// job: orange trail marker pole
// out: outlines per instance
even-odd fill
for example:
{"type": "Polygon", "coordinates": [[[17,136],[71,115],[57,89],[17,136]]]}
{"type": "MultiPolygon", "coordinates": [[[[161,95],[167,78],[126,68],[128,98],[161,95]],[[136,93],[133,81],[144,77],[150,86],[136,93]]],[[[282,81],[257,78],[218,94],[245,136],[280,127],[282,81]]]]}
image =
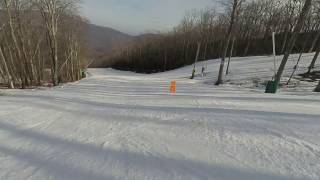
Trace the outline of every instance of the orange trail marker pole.
{"type": "Polygon", "coordinates": [[[176,93],[176,81],[171,81],[170,89],[170,93],[172,93],[172,94],[176,93]]]}

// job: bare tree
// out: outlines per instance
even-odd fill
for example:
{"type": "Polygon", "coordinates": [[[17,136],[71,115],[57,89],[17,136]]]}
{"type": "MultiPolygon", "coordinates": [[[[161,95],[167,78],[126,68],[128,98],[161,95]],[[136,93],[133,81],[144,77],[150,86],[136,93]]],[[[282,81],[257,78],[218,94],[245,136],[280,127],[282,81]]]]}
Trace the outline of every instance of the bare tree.
{"type": "Polygon", "coordinates": [[[230,74],[229,73],[229,71],[231,59],[233,55],[235,41],[235,39],[236,41],[235,36],[232,41],[231,48],[229,52],[228,65],[227,63],[226,75],[230,74]]]}
{"type": "Polygon", "coordinates": [[[312,12],[310,16],[311,23],[310,24],[312,30],[317,30],[316,36],[314,37],[309,50],[308,52],[310,53],[314,50],[317,43],[320,37],[320,0],[315,0],[313,4],[313,7],[312,12]],[[314,24],[316,25],[313,25],[314,24]]]}
{"type": "Polygon", "coordinates": [[[313,68],[314,70],[315,64],[320,54],[320,44],[319,44],[316,50],[316,52],[308,68],[308,72],[306,73],[310,74],[312,70],[313,68]]]}
{"type": "MultiPolygon", "coordinates": [[[[8,81],[9,87],[9,88],[14,89],[14,86],[11,74],[10,74],[8,66],[6,62],[6,58],[5,58],[1,45],[0,47],[0,59],[2,59],[2,62],[4,66],[4,71],[6,72],[4,72],[8,81]]],[[[2,69],[1,71],[3,71],[2,69]]]]}
{"type": "Polygon", "coordinates": [[[45,23],[45,25],[48,37],[48,44],[50,48],[50,51],[52,63],[52,81],[54,85],[58,85],[59,83],[59,63],[58,65],[59,59],[59,55],[58,57],[59,51],[59,44],[58,40],[59,24],[61,17],[62,16],[66,15],[66,11],[72,9],[74,5],[75,1],[73,0],[37,0],[37,4],[39,8],[45,23]]]}
{"type": "Polygon", "coordinates": [[[313,91],[317,92],[320,92],[320,80],[315,90],[313,91]]]}
{"type": "Polygon", "coordinates": [[[225,59],[227,55],[229,45],[232,37],[234,25],[235,25],[236,14],[241,5],[244,0],[231,0],[233,1],[228,1],[230,2],[226,5],[233,7],[231,9],[230,19],[230,23],[229,25],[227,34],[223,49],[223,51],[220,66],[219,73],[217,83],[216,81],[215,85],[219,85],[223,83],[224,68],[225,60],[225,59]]]}
{"type": "Polygon", "coordinates": [[[283,58],[278,71],[275,78],[275,83],[278,84],[279,84],[285,67],[289,57],[295,45],[298,35],[300,32],[304,24],[304,20],[305,20],[308,14],[312,4],[312,0],[306,0],[303,8],[301,11],[299,18],[295,27],[292,35],[289,41],[289,42],[288,46],[286,50],[283,58]]]}

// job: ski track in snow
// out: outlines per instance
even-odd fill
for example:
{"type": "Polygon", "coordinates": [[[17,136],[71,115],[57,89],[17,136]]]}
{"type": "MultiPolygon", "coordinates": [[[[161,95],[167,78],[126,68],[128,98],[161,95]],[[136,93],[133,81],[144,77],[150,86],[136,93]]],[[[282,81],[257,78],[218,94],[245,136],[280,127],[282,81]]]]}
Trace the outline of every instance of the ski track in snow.
{"type": "MultiPolygon", "coordinates": [[[[197,66],[199,72],[203,64],[207,64],[208,75],[204,78],[197,76],[195,80],[188,79],[193,67],[189,66],[168,72],[146,75],[118,71],[110,69],[90,69],[87,78],[80,81],[49,89],[45,88],[34,90],[11,90],[1,91],[0,100],[0,179],[33,179],[116,180],[120,179],[155,180],[232,180],[320,180],[320,95],[311,92],[317,83],[302,82],[295,87],[282,89],[278,95],[263,94],[263,87],[254,87],[253,79],[263,81],[271,79],[273,66],[272,57],[250,57],[248,58],[233,58],[231,65],[231,72],[225,85],[218,87],[212,86],[219,67],[219,60],[200,62],[197,66]],[[171,79],[177,81],[177,94],[173,95],[168,93],[171,79]]],[[[312,54],[305,54],[298,72],[304,72],[311,59],[312,54]]],[[[288,63],[284,79],[289,75],[298,55],[294,55],[288,63]]]]}

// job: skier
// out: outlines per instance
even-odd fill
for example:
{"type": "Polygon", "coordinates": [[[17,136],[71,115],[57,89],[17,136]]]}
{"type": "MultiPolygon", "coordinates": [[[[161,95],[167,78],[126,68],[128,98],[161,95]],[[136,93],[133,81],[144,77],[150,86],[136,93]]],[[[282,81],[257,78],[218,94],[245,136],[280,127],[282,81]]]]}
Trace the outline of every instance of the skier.
{"type": "Polygon", "coordinates": [[[205,69],[204,65],[202,68],[201,75],[203,77],[204,77],[205,69]]]}

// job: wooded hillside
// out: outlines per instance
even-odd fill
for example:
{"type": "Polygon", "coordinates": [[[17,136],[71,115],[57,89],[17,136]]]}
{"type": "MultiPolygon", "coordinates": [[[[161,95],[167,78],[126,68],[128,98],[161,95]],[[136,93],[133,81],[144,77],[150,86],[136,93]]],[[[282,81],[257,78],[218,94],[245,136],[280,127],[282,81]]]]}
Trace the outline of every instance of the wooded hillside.
{"type": "Polygon", "coordinates": [[[51,81],[52,85],[57,85],[61,82],[67,82],[81,79],[81,69],[86,65],[85,60],[85,51],[83,45],[82,35],[85,31],[85,26],[82,19],[77,13],[77,5],[78,1],[74,0],[0,0],[0,83],[11,88],[25,88],[40,85],[45,82],[51,81]]]}
{"type": "MultiPolygon", "coordinates": [[[[113,68],[148,73],[170,70],[175,68],[194,63],[197,54],[198,44],[200,44],[199,60],[218,58],[225,56],[271,55],[273,50],[272,45],[272,32],[276,32],[276,54],[284,54],[290,42],[289,41],[293,34],[302,10],[304,6],[305,0],[256,0],[252,1],[238,0],[229,0],[227,1],[222,1],[223,11],[213,8],[209,8],[199,11],[194,10],[187,13],[181,23],[170,32],[144,39],[131,44],[124,48],[119,49],[111,58],[113,68]],[[232,24],[232,28],[230,30],[230,24],[232,24]]],[[[298,32],[297,39],[291,53],[319,51],[320,21],[320,5],[319,0],[314,0],[303,21],[302,28],[298,32]]]]}

